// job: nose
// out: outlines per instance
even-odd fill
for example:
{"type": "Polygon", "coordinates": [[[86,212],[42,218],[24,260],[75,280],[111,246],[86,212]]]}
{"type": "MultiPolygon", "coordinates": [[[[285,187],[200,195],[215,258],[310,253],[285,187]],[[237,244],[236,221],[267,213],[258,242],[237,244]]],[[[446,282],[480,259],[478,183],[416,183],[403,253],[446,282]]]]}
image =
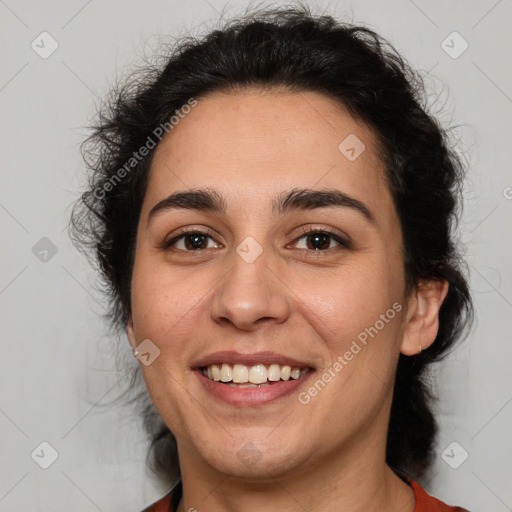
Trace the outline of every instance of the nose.
{"type": "Polygon", "coordinates": [[[253,331],[268,323],[283,323],[288,317],[290,313],[289,295],[291,292],[272,266],[264,252],[253,261],[249,263],[235,251],[228,264],[232,266],[221,282],[213,298],[211,314],[214,321],[220,324],[228,324],[245,331],[253,331]]]}

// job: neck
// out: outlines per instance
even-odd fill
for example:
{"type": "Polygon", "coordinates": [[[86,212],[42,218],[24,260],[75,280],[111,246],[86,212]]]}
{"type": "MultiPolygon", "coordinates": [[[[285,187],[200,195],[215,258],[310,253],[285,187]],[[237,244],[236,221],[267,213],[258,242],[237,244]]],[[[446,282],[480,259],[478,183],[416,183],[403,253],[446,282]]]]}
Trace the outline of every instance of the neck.
{"type": "Polygon", "coordinates": [[[323,457],[316,464],[310,461],[296,468],[291,472],[274,477],[251,479],[243,478],[218,472],[202,463],[201,468],[196,464],[189,464],[190,458],[184,457],[181,464],[182,474],[183,498],[180,504],[179,512],[191,510],[215,512],[254,512],[267,509],[277,512],[287,512],[304,509],[313,512],[361,512],[369,510],[378,510],[382,512],[414,512],[415,506],[414,492],[410,486],[395,474],[385,463],[385,454],[378,448],[384,446],[381,439],[370,439],[366,436],[362,450],[356,441],[349,444],[351,448],[346,448],[328,458],[323,457]]]}

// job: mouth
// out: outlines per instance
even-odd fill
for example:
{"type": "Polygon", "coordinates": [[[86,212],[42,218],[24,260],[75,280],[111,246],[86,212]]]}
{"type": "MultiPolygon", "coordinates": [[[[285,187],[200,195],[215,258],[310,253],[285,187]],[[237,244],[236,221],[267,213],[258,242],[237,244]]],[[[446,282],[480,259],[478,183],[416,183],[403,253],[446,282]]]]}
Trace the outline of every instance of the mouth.
{"type": "Polygon", "coordinates": [[[212,381],[238,388],[259,388],[281,382],[285,382],[291,380],[297,380],[302,378],[312,369],[309,367],[299,367],[287,365],[273,364],[268,365],[264,364],[257,364],[253,365],[220,363],[201,367],[199,369],[205,377],[212,381]]]}
{"type": "Polygon", "coordinates": [[[284,355],[271,352],[261,352],[250,354],[243,354],[231,351],[225,351],[212,354],[194,362],[192,368],[203,388],[209,396],[222,402],[241,407],[249,407],[268,404],[291,395],[300,387],[306,385],[306,381],[315,373],[315,369],[307,363],[284,355]]]}

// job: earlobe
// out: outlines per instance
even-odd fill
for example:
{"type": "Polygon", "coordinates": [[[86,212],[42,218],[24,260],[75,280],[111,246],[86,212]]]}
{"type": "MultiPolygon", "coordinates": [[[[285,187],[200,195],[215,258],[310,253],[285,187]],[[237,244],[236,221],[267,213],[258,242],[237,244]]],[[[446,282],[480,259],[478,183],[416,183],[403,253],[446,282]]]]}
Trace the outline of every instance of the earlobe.
{"type": "Polygon", "coordinates": [[[405,355],[415,355],[431,346],[437,335],[439,328],[439,311],[444,300],[448,292],[449,284],[446,280],[433,280],[425,282],[421,282],[411,296],[408,306],[406,322],[405,323],[401,348],[401,353],[405,355]]]}

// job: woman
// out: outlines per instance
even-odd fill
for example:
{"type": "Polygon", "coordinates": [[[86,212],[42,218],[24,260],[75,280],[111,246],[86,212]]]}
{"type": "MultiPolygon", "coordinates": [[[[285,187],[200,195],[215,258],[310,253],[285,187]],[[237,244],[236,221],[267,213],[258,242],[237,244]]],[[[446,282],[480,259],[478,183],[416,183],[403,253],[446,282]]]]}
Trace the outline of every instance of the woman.
{"type": "Polygon", "coordinates": [[[457,510],[428,495],[416,480],[431,467],[437,427],[424,370],[447,353],[472,319],[471,299],[452,236],[463,170],[457,157],[447,146],[446,133],[422,106],[422,81],[391,47],[372,31],[311,14],[307,7],[261,11],[231,22],[200,40],[185,39],[173,50],[162,68],[149,72],[120,90],[102,116],[87,146],[92,181],[73,217],[75,239],[93,248],[112,301],[112,324],[126,332],[153,405],[146,412],[146,424],[153,437],[153,469],[177,485],[148,511],[233,510],[439,511],[457,510]]]}

